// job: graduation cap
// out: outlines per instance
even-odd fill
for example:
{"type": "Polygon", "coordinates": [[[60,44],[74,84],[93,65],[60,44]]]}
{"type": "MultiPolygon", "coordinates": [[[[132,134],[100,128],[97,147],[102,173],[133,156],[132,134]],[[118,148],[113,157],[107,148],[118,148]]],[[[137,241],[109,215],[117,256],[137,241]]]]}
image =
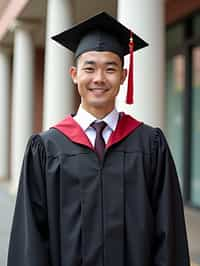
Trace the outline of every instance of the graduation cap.
{"type": "Polygon", "coordinates": [[[133,56],[134,52],[149,45],[137,35],[114,18],[106,13],[102,12],[86,20],[59,34],[52,37],[52,39],[59,43],[63,46],[74,52],[76,58],[85,52],[90,51],[108,51],[116,53],[122,60],[125,55],[130,54],[127,97],[125,101],[129,104],[133,104],[133,67],[134,61],[133,56]]]}

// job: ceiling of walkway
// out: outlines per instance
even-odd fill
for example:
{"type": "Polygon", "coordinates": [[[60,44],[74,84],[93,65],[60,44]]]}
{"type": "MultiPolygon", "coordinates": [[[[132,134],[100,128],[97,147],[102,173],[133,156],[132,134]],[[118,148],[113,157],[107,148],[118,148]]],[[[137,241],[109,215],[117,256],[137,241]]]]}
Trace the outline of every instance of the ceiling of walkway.
{"type": "Polygon", "coordinates": [[[4,0],[1,0],[0,3],[0,17],[8,4],[8,1],[4,0]]]}
{"type": "MultiPolygon", "coordinates": [[[[117,4],[117,0],[100,0],[102,1],[96,0],[75,0],[71,1],[73,7],[74,13],[74,23],[76,23],[87,18],[88,17],[102,11],[105,11],[109,13],[114,16],[116,16],[117,4]]],[[[19,19],[27,21],[30,21],[31,23],[35,23],[40,25],[35,36],[36,45],[40,46],[44,46],[45,34],[46,11],[48,0],[30,0],[26,7],[25,8],[21,13],[19,19]]],[[[8,42],[12,42],[13,37],[13,33],[8,33],[6,36],[6,41],[8,42]]],[[[0,13],[2,8],[6,5],[7,1],[3,1],[4,4],[0,4],[0,13]]]]}

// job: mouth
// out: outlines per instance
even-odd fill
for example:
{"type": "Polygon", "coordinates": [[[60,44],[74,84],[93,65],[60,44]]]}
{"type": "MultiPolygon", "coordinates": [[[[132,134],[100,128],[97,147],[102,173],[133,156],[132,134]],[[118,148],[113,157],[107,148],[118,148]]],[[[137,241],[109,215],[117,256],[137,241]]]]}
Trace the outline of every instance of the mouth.
{"type": "Polygon", "coordinates": [[[108,90],[107,88],[90,88],[88,89],[91,94],[97,97],[98,97],[102,96],[106,94],[108,90]]]}
{"type": "Polygon", "coordinates": [[[107,91],[110,89],[106,88],[100,88],[96,87],[98,88],[89,88],[88,90],[93,92],[97,92],[101,93],[102,91],[102,93],[107,91]]]}

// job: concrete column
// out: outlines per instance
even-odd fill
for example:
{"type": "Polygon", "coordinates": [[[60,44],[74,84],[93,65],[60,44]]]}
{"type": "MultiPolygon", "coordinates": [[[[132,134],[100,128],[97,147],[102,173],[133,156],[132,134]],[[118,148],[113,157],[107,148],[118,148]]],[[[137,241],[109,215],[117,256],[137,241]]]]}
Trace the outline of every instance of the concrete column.
{"type": "Polygon", "coordinates": [[[0,47],[0,180],[4,180],[8,178],[8,169],[9,147],[9,128],[10,114],[9,116],[10,108],[10,50],[4,47],[0,47]]]}
{"type": "Polygon", "coordinates": [[[43,127],[44,129],[48,129],[52,125],[65,117],[67,113],[71,113],[73,109],[74,103],[73,94],[74,96],[73,89],[71,79],[69,75],[69,67],[72,62],[72,57],[69,51],[64,48],[52,40],[50,37],[64,30],[72,25],[72,8],[70,0],[49,0],[47,6],[48,4],[47,13],[46,46],[45,65],[44,98],[43,127]]]}
{"type": "Polygon", "coordinates": [[[11,170],[12,186],[12,190],[15,191],[17,187],[20,173],[21,166],[26,144],[29,138],[32,133],[33,121],[33,115],[34,93],[33,94],[34,86],[34,46],[32,38],[32,26],[27,24],[18,24],[15,30],[14,47],[13,70],[13,84],[12,107],[12,114],[11,153],[11,170]]]}
{"type": "MultiPolygon", "coordinates": [[[[164,119],[164,35],[165,31],[164,22],[164,0],[120,0],[118,2],[118,19],[129,27],[134,32],[149,42],[150,46],[135,53],[135,102],[134,106],[127,106],[123,103],[126,92],[126,86],[124,86],[120,92],[120,97],[118,97],[118,105],[119,109],[123,109],[130,113],[138,119],[155,126],[163,127],[164,119]]],[[[127,57],[125,62],[128,62],[127,57]]]]}

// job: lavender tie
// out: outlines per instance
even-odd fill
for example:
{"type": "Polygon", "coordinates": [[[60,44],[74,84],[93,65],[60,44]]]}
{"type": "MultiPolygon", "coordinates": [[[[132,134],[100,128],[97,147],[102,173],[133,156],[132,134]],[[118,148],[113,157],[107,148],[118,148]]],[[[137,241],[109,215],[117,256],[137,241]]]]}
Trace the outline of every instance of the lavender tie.
{"type": "Polygon", "coordinates": [[[96,122],[95,124],[95,122],[90,125],[96,130],[95,147],[94,145],[95,151],[96,151],[98,155],[101,160],[103,159],[105,147],[105,143],[104,139],[102,135],[102,133],[107,124],[103,121],[101,122],[96,122]]]}

